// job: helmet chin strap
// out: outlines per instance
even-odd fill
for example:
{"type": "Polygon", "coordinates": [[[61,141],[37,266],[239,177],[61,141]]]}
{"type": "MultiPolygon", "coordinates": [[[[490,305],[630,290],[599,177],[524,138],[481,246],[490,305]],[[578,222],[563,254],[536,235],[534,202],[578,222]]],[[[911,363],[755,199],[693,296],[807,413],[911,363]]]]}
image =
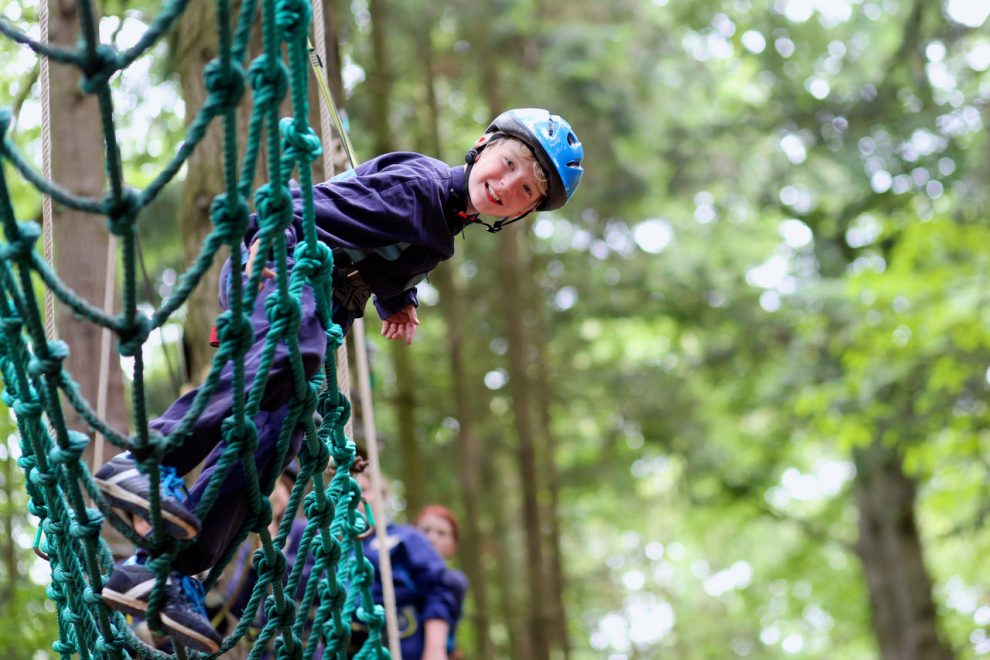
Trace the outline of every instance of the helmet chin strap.
{"type": "Polygon", "coordinates": [[[476,218],[476,222],[485,226],[488,233],[498,233],[503,227],[516,222],[524,218],[529,215],[531,211],[527,212],[514,218],[510,219],[506,217],[501,218],[490,224],[481,219],[480,216],[476,218]]]}

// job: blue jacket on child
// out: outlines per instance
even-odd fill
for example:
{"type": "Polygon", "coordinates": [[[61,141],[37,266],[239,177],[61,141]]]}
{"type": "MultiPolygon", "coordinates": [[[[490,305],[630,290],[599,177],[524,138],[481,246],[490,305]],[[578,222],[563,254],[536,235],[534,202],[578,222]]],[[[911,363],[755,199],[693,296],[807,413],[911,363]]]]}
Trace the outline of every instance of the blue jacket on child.
{"type": "MultiPolygon", "coordinates": [[[[425,639],[425,621],[432,619],[442,619],[449,624],[451,631],[455,629],[460,614],[463,596],[449,580],[447,565],[423,534],[414,527],[406,525],[388,525],[387,530],[387,541],[395,594],[402,657],[417,660],[422,656],[425,639]]],[[[372,587],[372,597],[377,604],[384,603],[380,570],[380,547],[376,536],[364,540],[363,548],[366,556],[374,565],[376,577],[372,587]]]]}

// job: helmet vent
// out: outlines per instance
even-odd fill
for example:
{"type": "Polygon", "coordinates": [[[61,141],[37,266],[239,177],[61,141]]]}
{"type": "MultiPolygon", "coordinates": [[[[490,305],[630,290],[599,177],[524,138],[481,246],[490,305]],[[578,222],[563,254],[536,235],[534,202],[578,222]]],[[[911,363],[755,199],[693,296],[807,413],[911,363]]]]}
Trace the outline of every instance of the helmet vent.
{"type": "Polygon", "coordinates": [[[578,142],[577,136],[573,132],[569,132],[567,136],[567,140],[569,145],[573,145],[578,142]]]}
{"type": "Polygon", "coordinates": [[[579,160],[572,160],[567,163],[567,167],[580,167],[581,165],[581,161],[579,160]]]}
{"type": "Polygon", "coordinates": [[[548,136],[552,137],[555,131],[555,123],[552,116],[548,118],[548,129],[547,127],[548,136]]]}

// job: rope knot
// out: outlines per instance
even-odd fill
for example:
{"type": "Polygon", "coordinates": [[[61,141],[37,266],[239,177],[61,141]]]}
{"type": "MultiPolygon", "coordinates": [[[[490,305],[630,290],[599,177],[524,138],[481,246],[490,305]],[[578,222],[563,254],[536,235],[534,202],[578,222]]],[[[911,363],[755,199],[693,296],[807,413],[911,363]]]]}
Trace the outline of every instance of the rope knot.
{"type": "Polygon", "coordinates": [[[222,347],[230,346],[233,355],[244,355],[253,343],[253,328],[249,317],[243,313],[236,316],[229,310],[220,315],[217,319],[217,333],[222,347]]]}
{"type": "MultiPolygon", "coordinates": [[[[278,603],[278,599],[272,594],[267,597],[265,603],[265,611],[269,621],[276,620],[278,623],[277,627],[281,628],[287,626],[291,626],[293,622],[295,611],[295,604],[290,598],[282,598],[283,607],[279,612],[278,603]]],[[[276,553],[277,556],[281,557],[281,553],[276,553]]]]}
{"type": "Polygon", "coordinates": [[[99,44],[82,64],[82,69],[85,75],[80,84],[81,89],[87,94],[94,94],[101,85],[106,85],[111,77],[121,68],[121,57],[115,48],[107,44],[99,44]]]}
{"type": "Polygon", "coordinates": [[[253,456],[257,446],[258,431],[253,419],[245,419],[241,425],[236,417],[232,416],[223,420],[221,427],[221,434],[224,442],[228,447],[233,446],[238,450],[237,455],[245,461],[253,461],[253,456]]]}
{"type": "MultiPolygon", "coordinates": [[[[329,399],[324,399],[320,405],[320,412],[324,420],[324,425],[334,429],[342,430],[350,417],[351,408],[350,403],[346,397],[338,394],[338,400],[336,405],[333,405],[329,399]]],[[[334,455],[335,465],[340,465],[336,460],[334,455]]]]}
{"type": "Polygon", "coordinates": [[[322,155],[323,149],[320,138],[310,126],[304,125],[301,131],[294,119],[286,117],[280,120],[279,128],[282,139],[283,158],[291,162],[297,162],[303,167],[322,155]]]}
{"type": "Polygon", "coordinates": [[[269,58],[267,54],[263,54],[254,59],[250,67],[249,72],[252,89],[254,93],[254,103],[260,107],[277,106],[286,93],[288,82],[288,69],[280,59],[274,58],[269,58]]]}
{"type": "Polygon", "coordinates": [[[304,511],[307,519],[318,527],[322,527],[328,525],[332,519],[333,510],[330,501],[325,498],[320,499],[316,497],[315,491],[312,491],[306,495],[304,502],[304,511]]]}
{"type": "Polygon", "coordinates": [[[275,642],[276,658],[279,660],[301,660],[303,653],[303,646],[301,641],[296,634],[292,631],[291,636],[293,644],[293,650],[289,651],[287,647],[288,643],[285,637],[279,637],[275,642]]]}
{"type": "Polygon", "coordinates": [[[265,301],[266,316],[276,336],[285,337],[297,334],[301,320],[301,304],[299,300],[291,296],[285,297],[273,292],[265,301]]]}
{"type": "Polygon", "coordinates": [[[47,506],[37,504],[33,501],[28,501],[27,509],[30,514],[43,519],[48,517],[48,510],[47,506]]]}
{"type": "Polygon", "coordinates": [[[29,479],[34,485],[43,487],[46,486],[50,486],[56,483],[57,479],[57,476],[47,471],[43,471],[38,467],[34,467],[29,474],[29,479]]]}
{"type": "Polygon", "coordinates": [[[112,637],[108,639],[102,636],[98,637],[95,644],[95,649],[98,657],[112,657],[124,649],[127,641],[126,634],[121,630],[114,628],[112,637]]]}
{"type": "Polygon", "coordinates": [[[70,535],[78,539],[95,538],[99,536],[104,518],[102,514],[97,509],[91,508],[85,508],[85,514],[87,519],[84,523],[76,519],[71,522],[69,530],[70,535]]]}
{"type": "MultiPolygon", "coordinates": [[[[37,458],[33,455],[23,455],[16,460],[17,465],[25,472],[29,472],[37,463],[37,458]]],[[[22,441],[22,448],[24,447],[24,443],[22,441]]]]}
{"type": "Polygon", "coordinates": [[[41,228],[37,223],[31,222],[26,222],[22,223],[17,223],[17,237],[0,247],[0,259],[7,260],[26,261],[32,258],[36,241],[41,235],[41,228]]]}
{"type": "Polygon", "coordinates": [[[357,609],[356,615],[359,620],[367,624],[369,628],[381,629],[385,622],[384,608],[380,605],[374,605],[370,612],[363,607],[357,609]]]}
{"type": "Polygon", "coordinates": [[[296,38],[298,32],[306,33],[311,17],[311,11],[309,3],[304,0],[279,0],[276,6],[276,25],[284,31],[286,41],[291,41],[296,38]]]}
{"type": "Polygon", "coordinates": [[[67,466],[78,461],[89,444],[90,438],[84,433],[70,429],[68,432],[68,447],[55,447],[49,453],[50,458],[53,463],[61,464],[67,466]]]}
{"type": "MultiPolygon", "coordinates": [[[[346,651],[346,640],[349,639],[350,630],[339,624],[335,620],[331,619],[323,623],[323,634],[326,641],[326,648],[331,657],[334,657],[331,651],[346,651]]],[[[330,608],[332,612],[335,608],[330,608]]]]}
{"type": "Polygon", "coordinates": [[[354,461],[356,453],[355,445],[352,440],[342,444],[333,443],[330,448],[330,453],[335,465],[338,470],[343,469],[349,470],[354,461]]]}
{"type": "Polygon", "coordinates": [[[51,340],[46,343],[45,354],[32,356],[28,364],[28,370],[31,375],[38,377],[45,375],[55,375],[59,373],[62,363],[69,355],[69,348],[67,344],[60,340],[51,340]]]}
{"type": "Polygon", "coordinates": [[[260,221],[277,220],[276,224],[279,232],[291,224],[294,217],[292,213],[292,199],[290,190],[285,186],[273,186],[270,182],[258,188],[255,194],[255,202],[258,212],[260,221]]]}
{"type": "Polygon", "coordinates": [[[40,416],[42,409],[40,402],[33,400],[26,401],[16,401],[13,407],[14,411],[18,418],[27,419],[40,416]]]}
{"type": "Polygon", "coordinates": [[[221,240],[228,243],[241,239],[248,225],[249,210],[244,197],[238,194],[233,200],[229,199],[227,193],[222,193],[215,196],[211,204],[210,213],[211,220],[219,231],[221,240]]]}
{"type": "Polygon", "coordinates": [[[122,355],[128,357],[133,357],[141,350],[152,330],[152,323],[150,318],[139,313],[134,319],[133,324],[127,327],[121,328],[118,332],[119,338],[117,344],[118,352],[122,355]]]}
{"type": "Polygon", "coordinates": [[[343,607],[346,600],[346,590],[341,588],[336,580],[328,580],[327,582],[321,581],[318,588],[321,599],[321,603],[327,603],[332,611],[343,607]]]}
{"type": "Polygon", "coordinates": [[[119,199],[112,199],[105,202],[107,207],[106,212],[108,220],[108,230],[116,236],[125,236],[133,230],[134,222],[141,208],[141,198],[139,192],[131,188],[125,188],[119,199]]]}
{"type": "MultiPolygon", "coordinates": [[[[52,643],[52,649],[62,657],[70,657],[74,655],[79,651],[76,645],[66,640],[60,639],[52,643]]],[[[100,644],[104,641],[101,637],[97,642],[96,649],[100,651],[100,644]]]]}
{"type": "Polygon", "coordinates": [[[244,69],[238,63],[230,61],[225,69],[221,60],[217,58],[210,61],[204,69],[204,79],[205,87],[209,94],[207,102],[214,104],[220,108],[233,108],[238,104],[245,90],[246,85],[244,69]]]}
{"type": "Polygon", "coordinates": [[[280,577],[285,574],[286,564],[285,558],[280,552],[273,552],[273,560],[269,560],[263,548],[259,548],[254,554],[254,562],[260,582],[263,578],[266,584],[270,583],[275,577],[280,577]]]}
{"type": "Polygon", "coordinates": [[[319,241],[312,247],[307,242],[303,241],[297,244],[293,253],[294,263],[293,272],[297,272],[308,281],[313,283],[330,282],[333,266],[333,258],[332,251],[328,245],[319,241]]]}

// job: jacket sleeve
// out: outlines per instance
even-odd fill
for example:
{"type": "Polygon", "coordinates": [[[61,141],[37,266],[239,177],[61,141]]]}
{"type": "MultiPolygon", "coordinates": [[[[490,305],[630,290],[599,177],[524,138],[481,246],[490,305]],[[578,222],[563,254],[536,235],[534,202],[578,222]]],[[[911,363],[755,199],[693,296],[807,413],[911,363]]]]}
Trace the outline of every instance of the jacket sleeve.
{"type": "Polygon", "coordinates": [[[457,594],[444,580],[444,575],[447,570],[445,562],[436,552],[430,543],[417,529],[407,528],[403,544],[409,560],[411,575],[422,597],[421,620],[441,619],[452,625],[456,622],[459,609],[457,594]]]}
{"type": "Polygon", "coordinates": [[[377,296],[374,297],[374,304],[381,319],[386,319],[410,305],[419,307],[417,290],[413,288],[405,291],[400,295],[384,298],[377,296]]]}
{"type": "MultiPolygon", "coordinates": [[[[357,261],[356,254],[365,255],[357,267],[375,295],[376,310],[383,319],[410,305],[419,306],[414,285],[439,262],[453,254],[453,245],[442,191],[449,185],[449,171],[431,159],[415,154],[394,153],[383,156],[361,165],[351,174],[313,187],[317,239],[333,248],[346,250],[357,261]]],[[[290,251],[303,236],[300,190],[292,189],[295,222],[286,231],[286,243],[290,251]]],[[[249,246],[258,234],[257,218],[253,215],[244,243],[249,246]]]]}
{"type": "MultiPolygon", "coordinates": [[[[352,176],[336,179],[313,186],[315,221],[319,238],[333,248],[370,249],[402,243],[422,245],[432,243],[436,236],[449,236],[442,201],[437,195],[440,173],[429,165],[427,158],[409,154],[389,154],[358,166],[352,176]]],[[[292,188],[294,223],[285,233],[291,248],[302,237],[302,203],[300,189],[292,188]]],[[[245,237],[245,244],[250,245],[258,231],[257,215],[252,215],[245,237]]]]}

